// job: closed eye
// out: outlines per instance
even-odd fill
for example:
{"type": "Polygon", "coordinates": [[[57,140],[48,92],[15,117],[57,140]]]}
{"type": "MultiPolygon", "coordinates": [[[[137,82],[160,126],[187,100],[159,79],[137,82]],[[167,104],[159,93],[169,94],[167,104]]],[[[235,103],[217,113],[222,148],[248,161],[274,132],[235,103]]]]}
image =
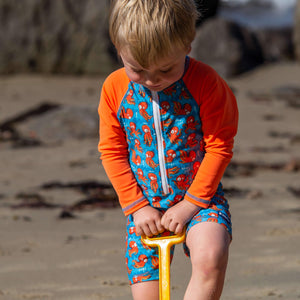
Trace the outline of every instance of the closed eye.
{"type": "Polygon", "coordinates": [[[133,69],[131,70],[135,73],[140,73],[144,70],[138,69],[133,69]]]}
{"type": "Polygon", "coordinates": [[[172,70],[172,66],[171,68],[169,68],[165,70],[160,70],[161,73],[167,73],[171,71],[172,70]]]}

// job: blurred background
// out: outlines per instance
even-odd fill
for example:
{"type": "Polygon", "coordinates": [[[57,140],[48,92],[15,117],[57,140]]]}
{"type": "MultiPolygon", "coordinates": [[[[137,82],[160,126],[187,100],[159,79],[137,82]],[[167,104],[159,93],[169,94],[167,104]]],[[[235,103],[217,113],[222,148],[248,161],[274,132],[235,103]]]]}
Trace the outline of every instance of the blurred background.
{"type": "MultiPolygon", "coordinates": [[[[33,73],[60,74],[106,74],[115,69],[118,63],[114,50],[109,40],[107,29],[107,20],[109,0],[88,0],[84,1],[76,0],[26,0],[22,1],[12,0],[0,0],[0,20],[1,24],[0,43],[0,74],[12,74],[28,72],[33,73]]],[[[202,15],[198,23],[198,33],[192,55],[214,66],[222,75],[230,76],[239,74],[263,63],[281,60],[293,60],[299,56],[299,26],[299,13],[296,14],[296,0],[197,0],[197,5],[202,15]]]]}

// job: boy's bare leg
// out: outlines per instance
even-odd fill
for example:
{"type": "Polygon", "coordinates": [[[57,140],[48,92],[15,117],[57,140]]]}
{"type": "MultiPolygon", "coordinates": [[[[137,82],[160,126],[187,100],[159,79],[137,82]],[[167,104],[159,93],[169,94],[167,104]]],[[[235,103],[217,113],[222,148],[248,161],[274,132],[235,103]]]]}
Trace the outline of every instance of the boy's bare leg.
{"type": "Polygon", "coordinates": [[[228,258],[228,253],[230,241],[230,236],[224,227],[217,223],[208,222],[204,222],[196,225],[190,229],[187,236],[186,243],[190,250],[191,261],[192,265],[192,274],[184,299],[187,300],[218,300],[221,295],[223,287],[228,258]]]}
{"type": "Polygon", "coordinates": [[[131,285],[131,289],[133,297],[134,300],[159,300],[159,282],[157,281],[148,281],[144,282],[138,283],[131,285]]]}

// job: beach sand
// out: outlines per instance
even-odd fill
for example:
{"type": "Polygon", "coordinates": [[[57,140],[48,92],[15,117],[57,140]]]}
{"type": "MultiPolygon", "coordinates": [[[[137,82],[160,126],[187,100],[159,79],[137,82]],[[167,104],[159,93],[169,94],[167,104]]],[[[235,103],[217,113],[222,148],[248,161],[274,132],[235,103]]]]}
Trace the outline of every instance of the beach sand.
{"type": "MultiPolygon", "coordinates": [[[[85,197],[81,191],[71,186],[46,189],[42,185],[56,181],[63,184],[90,181],[109,183],[99,160],[97,149],[97,137],[78,140],[70,138],[59,144],[32,147],[14,147],[10,139],[0,141],[0,299],[11,300],[23,299],[88,300],[96,299],[131,300],[124,259],[125,219],[119,207],[109,208],[97,207],[72,211],[71,218],[61,218],[63,206],[71,206],[85,197]],[[45,201],[48,205],[41,208],[26,206],[26,199],[45,201]]],[[[236,138],[234,157],[222,181],[230,203],[233,225],[233,237],[226,280],[222,300],[282,299],[287,300],[300,299],[300,147],[300,112],[299,108],[300,86],[300,66],[293,63],[281,63],[263,66],[251,72],[227,81],[236,94],[240,112],[239,132],[236,138]]],[[[46,101],[69,106],[85,104],[97,110],[102,79],[85,77],[54,77],[20,75],[0,78],[0,123],[46,101]]],[[[182,299],[191,271],[189,260],[178,245],[171,269],[172,300],[182,299]]]]}

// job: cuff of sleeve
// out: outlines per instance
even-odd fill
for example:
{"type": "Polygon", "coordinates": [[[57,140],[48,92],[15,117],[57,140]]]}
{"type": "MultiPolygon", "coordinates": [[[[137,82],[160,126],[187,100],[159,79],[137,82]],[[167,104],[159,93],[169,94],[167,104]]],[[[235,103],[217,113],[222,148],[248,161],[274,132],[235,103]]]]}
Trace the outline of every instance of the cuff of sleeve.
{"type": "Polygon", "coordinates": [[[211,200],[206,200],[202,198],[197,197],[188,193],[187,191],[184,198],[185,199],[190,202],[202,208],[208,208],[209,204],[210,204],[211,200]]]}
{"type": "Polygon", "coordinates": [[[149,202],[146,197],[143,197],[139,199],[127,206],[122,208],[123,213],[127,216],[133,213],[139,209],[145,206],[149,205],[149,202]]]}

